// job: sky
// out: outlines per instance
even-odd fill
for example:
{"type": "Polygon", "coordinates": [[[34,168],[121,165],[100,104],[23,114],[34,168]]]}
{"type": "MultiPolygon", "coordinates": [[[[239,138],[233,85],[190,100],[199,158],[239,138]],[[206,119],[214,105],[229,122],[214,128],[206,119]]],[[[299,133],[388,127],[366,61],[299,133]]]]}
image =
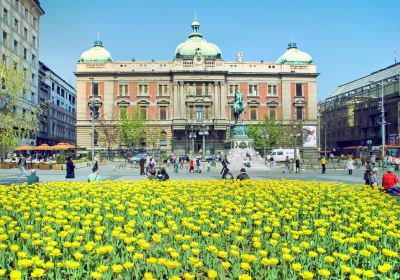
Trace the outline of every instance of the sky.
{"type": "Polygon", "coordinates": [[[237,52],[242,51],[245,61],[274,61],[286,50],[288,42],[295,41],[299,49],[311,55],[319,73],[318,82],[318,101],[327,97],[340,85],[390,65],[400,60],[400,1],[396,0],[330,0],[273,0],[244,1],[210,0],[185,1],[175,0],[148,0],[144,1],[124,0],[41,0],[41,5],[46,13],[40,20],[40,60],[75,87],[75,76],[76,64],[82,52],[92,47],[99,34],[105,48],[109,50],[114,61],[145,60],[172,60],[176,46],[187,39],[195,13],[200,24],[200,31],[207,41],[217,44],[221,48],[223,60],[234,61],[237,52]]]}

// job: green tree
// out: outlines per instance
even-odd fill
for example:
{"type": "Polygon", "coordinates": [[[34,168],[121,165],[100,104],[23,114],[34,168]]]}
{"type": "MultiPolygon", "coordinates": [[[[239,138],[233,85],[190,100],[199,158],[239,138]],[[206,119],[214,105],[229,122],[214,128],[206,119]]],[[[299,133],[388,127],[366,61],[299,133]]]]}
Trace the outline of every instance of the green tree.
{"type": "Polygon", "coordinates": [[[134,107],[132,112],[128,112],[121,114],[121,117],[118,123],[118,128],[121,144],[129,148],[135,148],[139,146],[145,134],[145,118],[138,107],[134,107]]]}
{"type": "Polygon", "coordinates": [[[39,107],[24,99],[23,92],[27,91],[29,85],[26,78],[26,74],[20,67],[4,63],[0,63],[0,149],[9,150],[13,149],[17,144],[18,138],[25,138],[36,132],[38,128],[37,117],[39,107]]]}
{"type": "Polygon", "coordinates": [[[261,150],[269,149],[276,145],[281,141],[284,134],[284,129],[282,123],[278,121],[270,119],[266,116],[263,120],[259,121],[259,123],[255,125],[250,125],[248,129],[248,133],[249,137],[253,139],[253,144],[255,149],[261,150]]]}

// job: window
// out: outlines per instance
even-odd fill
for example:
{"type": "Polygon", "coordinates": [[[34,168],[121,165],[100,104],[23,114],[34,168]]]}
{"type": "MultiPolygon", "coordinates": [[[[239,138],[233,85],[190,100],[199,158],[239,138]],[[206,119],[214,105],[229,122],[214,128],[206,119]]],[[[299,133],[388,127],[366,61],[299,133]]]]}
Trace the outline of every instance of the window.
{"type": "Polygon", "coordinates": [[[302,89],[302,84],[298,83],[296,85],[296,96],[299,97],[303,96],[302,89]]]}
{"type": "Polygon", "coordinates": [[[148,95],[148,85],[139,85],[139,95],[148,95]]]}
{"type": "Polygon", "coordinates": [[[140,106],[140,110],[141,116],[145,119],[147,119],[147,107],[142,106],[141,108],[140,106]]]}
{"type": "Polygon", "coordinates": [[[239,86],[237,85],[230,85],[229,87],[229,91],[230,95],[234,95],[237,90],[238,92],[239,86]]]}
{"type": "Polygon", "coordinates": [[[26,41],[28,38],[28,32],[27,28],[24,27],[24,37],[26,41]]]}
{"type": "Polygon", "coordinates": [[[65,97],[65,90],[63,89],[61,89],[61,96],[64,97],[65,97]]]}
{"type": "Polygon", "coordinates": [[[8,10],[4,8],[3,11],[3,21],[7,23],[8,23],[8,10]]]}
{"type": "Polygon", "coordinates": [[[27,50],[28,49],[24,48],[24,58],[26,61],[27,57],[27,50]]]}
{"type": "Polygon", "coordinates": [[[164,107],[159,107],[160,109],[160,120],[166,120],[167,118],[167,107],[166,107],[162,106],[164,107]]]}
{"type": "Polygon", "coordinates": [[[54,92],[55,86],[54,81],[52,84],[52,89],[54,92]]]}
{"type": "Polygon", "coordinates": [[[303,108],[301,107],[296,107],[296,119],[298,120],[302,120],[303,118],[303,108]]]}
{"type": "Polygon", "coordinates": [[[159,84],[158,87],[158,95],[160,96],[164,96],[168,95],[168,85],[163,84],[159,84]]]}
{"type": "Polygon", "coordinates": [[[257,96],[258,86],[256,85],[249,85],[249,95],[252,96],[257,96]]]}
{"type": "Polygon", "coordinates": [[[19,10],[19,0],[15,0],[15,9],[18,10],[19,10]]]}
{"type": "Polygon", "coordinates": [[[3,53],[2,58],[2,62],[5,63],[6,63],[6,59],[7,60],[5,55],[3,53]]]}
{"type": "Polygon", "coordinates": [[[18,32],[19,30],[19,21],[16,19],[14,19],[14,31],[18,32]]]}
{"type": "Polygon", "coordinates": [[[120,119],[126,119],[127,117],[127,107],[121,107],[123,106],[119,107],[119,115],[120,119]]]}
{"type": "Polygon", "coordinates": [[[14,51],[17,52],[18,52],[18,43],[15,39],[14,41],[14,51]]]}
{"type": "Polygon", "coordinates": [[[25,19],[29,20],[28,19],[28,14],[29,16],[28,9],[26,8],[24,9],[25,13],[25,19]]]}
{"type": "Polygon", "coordinates": [[[257,107],[250,107],[250,120],[257,120],[257,107]]]}
{"type": "Polygon", "coordinates": [[[32,64],[35,65],[36,65],[36,57],[33,53],[32,55],[32,64]]]}
{"type": "Polygon", "coordinates": [[[129,96],[128,91],[128,85],[119,85],[119,91],[118,95],[121,96],[129,96]]]}
{"type": "Polygon", "coordinates": [[[196,96],[201,96],[203,92],[202,89],[202,85],[198,84],[196,84],[195,88],[196,86],[196,96]]]}
{"type": "Polygon", "coordinates": [[[32,44],[35,49],[36,47],[36,37],[34,36],[32,36],[32,44]]]}
{"type": "Polygon", "coordinates": [[[277,95],[277,85],[268,85],[268,95],[275,96],[277,95]]]}
{"type": "Polygon", "coordinates": [[[94,97],[98,97],[99,95],[99,87],[98,83],[92,83],[92,96],[94,97]]]}
{"type": "Polygon", "coordinates": [[[37,20],[34,16],[33,18],[33,25],[34,29],[37,29],[37,20]]]}
{"type": "Polygon", "coordinates": [[[196,106],[195,108],[195,112],[196,116],[195,115],[196,120],[203,120],[203,106],[196,106]]]}
{"type": "Polygon", "coordinates": [[[269,108],[269,119],[272,120],[276,120],[276,108],[269,108]]]}
{"type": "Polygon", "coordinates": [[[6,45],[7,41],[8,35],[4,30],[3,33],[3,37],[2,35],[3,40],[3,44],[6,45]]]}
{"type": "Polygon", "coordinates": [[[35,74],[32,74],[32,84],[35,84],[35,74]]]}

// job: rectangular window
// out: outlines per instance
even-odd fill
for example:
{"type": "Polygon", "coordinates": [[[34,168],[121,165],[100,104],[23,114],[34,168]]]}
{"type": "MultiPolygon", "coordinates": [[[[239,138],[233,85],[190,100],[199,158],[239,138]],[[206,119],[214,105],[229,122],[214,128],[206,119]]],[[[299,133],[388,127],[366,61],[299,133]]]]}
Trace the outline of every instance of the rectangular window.
{"type": "Polygon", "coordinates": [[[299,97],[303,96],[302,88],[303,90],[303,88],[301,83],[296,83],[296,96],[299,97]]]}
{"type": "Polygon", "coordinates": [[[28,38],[28,32],[27,28],[24,27],[24,37],[26,41],[28,38]]]}
{"type": "Polygon", "coordinates": [[[148,95],[148,85],[139,85],[139,95],[148,95]]]}
{"type": "Polygon", "coordinates": [[[194,110],[193,106],[189,106],[188,109],[188,117],[191,121],[194,117],[193,114],[194,110]]]}
{"type": "Polygon", "coordinates": [[[52,89],[54,92],[55,86],[54,81],[52,84],[52,89]]]}
{"type": "Polygon", "coordinates": [[[14,41],[14,51],[17,52],[18,52],[18,43],[15,39],[14,41]]]}
{"type": "Polygon", "coordinates": [[[63,89],[61,89],[61,96],[64,97],[65,97],[65,90],[63,89]]]}
{"type": "Polygon", "coordinates": [[[196,120],[203,120],[203,106],[196,106],[195,108],[196,120]]]}
{"type": "Polygon", "coordinates": [[[258,90],[258,86],[256,85],[249,85],[249,95],[252,96],[257,96],[258,90]]]}
{"type": "Polygon", "coordinates": [[[230,119],[233,120],[235,119],[234,114],[234,110],[232,106],[231,108],[230,112],[231,110],[230,119]]]}
{"type": "Polygon", "coordinates": [[[119,107],[119,113],[120,119],[126,119],[127,117],[127,107],[119,107]]]}
{"type": "Polygon", "coordinates": [[[229,91],[230,95],[234,95],[235,93],[239,88],[239,86],[237,85],[230,85],[229,87],[229,91]]]}
{"type": "Polygon", "coordinates": [[[15,8],[18,12],[19,8],[19,0],[15,0],[15,8]]]}
{"type": "Polygon", "coordinates": [[[26,8],[24,9],[25,13],[25,19],[28,20],[28,9],[26,8]]]}
{"type": "Polygon", "coordinates": [[[160,107],[160,120],[167,120],[167,107],[160,107]]]}
{"type": "Polygon", "coordinates": [[[8,10],[4,8],[3,11],[3,21],[7,23],[8,25],[8,10]]]}
{"type": "Polygon", "coordinates": [[[34,29],[37,29],[37,20],[34,16],[33,18],[33,25],[34,29]]]}
{"type": "Polygon", "coordinates": [[[32,55],[32,64],[35,65],[36,65],[36,57],[33,53],[32,55]]]}
{"type": "Polygon", "coordinates": [[[276,120],[276,108],[269,108],[269,119],[272,120],[276,120]]]}
{"type": "Polygon", "coordinates": [[[99,95],[99,84],[97,83],[92,83],[92,96],[94,97],[98,97],[99,95]]]}
{"type": "Polygon", "coordinates": [[[272,96],[276,96],[277,94],[277,85],[268,85],[268,95],[272,96]]]}
{"type": "Polygon", "coordinates": [[[128,85],[119,85],[119,90],[118,95],[121,96],[129,96],[128,91],[128,85]]]}
{"type": "Polygon", "coordinates": [[[5,55],[3,53],[2,58],[2,62],[5,63],[6,63],[7,60],[5,55]]]}
{"type": "Polygon", "coordinates": [[[250,107],[250,120],[257,120],[257,107],[250,107]]]}
{"type": "Polygon", "coordinates": [[[24,59],[27,60],[27,53],[28,51],[25,47],[24,49],[24,59]]]}
{"type": "Polygon", "coordinates": [[[18,32],[19,30],[19,21],[16,19],[14,19],[14,31],[18,32]]]}
{"type": "Polygon", "coordinates": [[[167,96],[168,94],[167,89],[168,91],[168,86],[164,84],[159,84],[158,87],[158,96],[167,96]]]}
{"type": "Polygon", "coordinates": [[[34,36],[32,36],[32,44],[35,49],[36,47],[36,37],[34,36]]]}
{"type": "Polygon", "coordinates": [[[2,35],[3,40],[2,40],[4,45],[8,44],[7,43],[8,35],[4,30],[3,32],[3,37],[2,35]]]}
{"type": "Polygon", "coordinates": [[[35,74],[32,74],[32,84],[36,84],[35,81],[35,76],[36,78],[35,74]]]}
{"type": "Polygon", "coordinates": [[[147,119],[147,107],[142,106],[141,108],[140,106],[140,110],[141,116],[145,119],[147,119]]]}
{"type": "Polygon", "coordinates": [[[196,86],[196,96],[201,96],[203,92],[202,91],[202,85],[200,84],[196,84],[195,88],[196,86]]]}
{"type": "Polygon", "coordinates": [[[301,107],[296,107],[296,119],[299,120],[303,120],[303,108],[301,107]]]}

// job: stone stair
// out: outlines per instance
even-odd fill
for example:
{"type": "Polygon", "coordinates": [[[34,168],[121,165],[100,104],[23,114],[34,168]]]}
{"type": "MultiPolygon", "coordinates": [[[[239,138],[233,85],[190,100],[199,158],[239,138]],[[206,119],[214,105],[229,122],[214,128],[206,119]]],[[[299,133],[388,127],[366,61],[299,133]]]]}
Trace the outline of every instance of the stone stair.
{"type": "Polygon", "coordinates": [[[264,159],[252,148],[234,148],[229,151],[227,156],[230,163],[230,164],[228,168],[232,170],[239,170],[243,167],[247,169],[256,170],[265,170],[269,169],[269,165],[266,166],[265,163],[264,159]],[[247,152],[250,155],[251,159],[250,163],[251,167],[249,168],[244,166],[243,162],[246,160],[246,156],[247,152]]]}

